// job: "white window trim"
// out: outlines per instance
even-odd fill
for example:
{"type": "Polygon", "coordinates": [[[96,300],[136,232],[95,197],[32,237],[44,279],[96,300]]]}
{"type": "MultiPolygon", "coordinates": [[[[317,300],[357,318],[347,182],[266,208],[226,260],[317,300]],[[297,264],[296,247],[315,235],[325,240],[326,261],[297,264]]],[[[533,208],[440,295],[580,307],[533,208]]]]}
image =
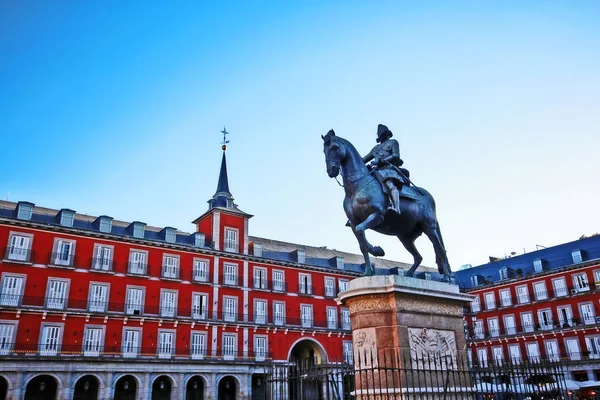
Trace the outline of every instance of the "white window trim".
{"type": "Polygon", "coordinates": [[[307,304],[301,303],[300,306],[300,323],[302,327],[308,328],[312,328],[314,325],[314,309],[312,304],[307,304]],[[309,307],[311,311],[310,314],[310,321],[308,321],[305,325],[302,315],[302,308],[305,307],[309,307]]]}
{"type": "Polygon", "coordinates": [[[223,265],[223,285],[232,286],[239,286],[239,271],[240,269],[238,264],[236,263],[224,262],[223,265]],[[229,267],[234,267],[234,280],[232,281],[228,281],[227,279],[229,275],[227,274],[226,273],[226,269],[229,265],[229,267]]]}
{"type": "Polygon", "coordinates": [[[268,351],[268,345],[269,341],[268,339],[268,335],[256,334],[254,334],[253,339],[253,353],[256,361],[265,361],[267,357],[268,351]],[[265,341],[265,345],[264,354],[261,355],[257,354],[257,348],[256,343],[258,338],[264,339],[265,341]]]}
{"type": "Polygon", "coordinates": [[[267,290],[268,288],[268,269],[265,267],[253,266],[253,274],[252,272],[253,286],[251,286],[255,289],[263,290],[267,290]],[[264,281],[262,284],[264,286],[257,286],[256,273],[258,271],[263,271],[264,281]]]}
{"type": "Polygon", "coordinates": [[[515,291],[517,302],[517,304],[529,304],[531,301],[531,296],[530,294],[528,285],[520,285],[515,287],[515,291]],[[525,301],[521,301],[521,297],[519,294],[518,289],[524,287],[525,289],[526,295],[524,296],[523,297],[525,301]]]}
{"type": "Polygon", "coordinates": [[[27,276],[26,274],[22,274],[7,272],[3,272],[1,276],[0,287],[0,303],[8,307],[14,306],[18,307],[22,305],[22,302],[26,285],[27,276]],[[1,298],[3,297],[14,296],[14,294],[9,295],[4,293],[4,289],[5,281],[7,277],[21,278],[22,282],[21,287],[19,291],[17,301],[15,305],[8,304],[4,304],[7,300],[1,298]]]}
{"type": "Polygon", "coordinates": [[[272,289],[275,291],[280,292],[284,292],[285,290],[285,270],[273,269],[272,272],[272,279],[273,285],[272,289]],[[276,282],[279,282],[274,279],[276,271],[282,274],[281,286],[280,287],[276,287],[276,282]]]}
{"type": "Polygon", "coordinates": [[[163,359],[174,358],[176,351],[176,335],[177,329],[165,329],[159,328],[157,333],[156,350],[157,357],[163,359]],[[160,344],[161,333],[171,333],[172,336],[171,351],[170,353],[161,353],[161,342],[160,344]]]}
{"type": "Polygon", "coordinates": [[[339,294],[342,290],[341,289],[342,286],[344,286],[347,288],[349,287],[349,283],[350,281],[351,280],[347,279],[338,278],[338,289],[337,293],[339,294]]]}
{"type": "Polygon", "coordinates": [[[351,328],[351,321],[350,312],[349,308],[341,308],[340,310],[340,314],[341,326],[343,330],[350,330],[351,328]],[[347,311],[348,316],[347,325],[346,323],[343,317],[343,316],[347,311]]]}
{"type": "Polygon", "coordinates": [[[159,314],[161,317],[172,318],[176,318],[178,314],[178,297],[179,291],[176,289],[167,289],[161,288],[160,291],[160,297],[159,314]],[[174,304],[173,315],[167,315],[163,313],[163,293],[168,293],[166,292],[173,293],[174,293],[174,304]]]}
{"type": "Polygon", "coordinates": [[[227,226],[225,226],[223,232],[223,250],[225,251],[238,253],[239,252],[240,240],[239,229],[227,226]],[[231,231],[235,232],[236,236],[235,248],[227,246],[227,241],[226,239],[228,230],[231,231]]]}
{"type": "Polygon", "coordinates": [[[33,234],[23,232],[15,231],[10,231],[9,233],[6,254],[3,255],[4,259],[14,263],[14,262],[19,263],[31,264],[33,263],[31,259],[32,254],[31,253],[34,236],[33,234]],[[26,253],[25,256],[26,256],[24,260],[18,259],[10,256],[10,249],[13,236],[26,237],[30,240],[29,241],[27,248],[23,249],[26,253]]]}
{"type": "Polygon", "coordinates": [[[542,281],[537,281],[532,283],[533,290],[535,299],[535,301],[541,301],[549,299],[548,292],[546,283],[543,279],[542,281]],[[538,293],[536,290],[536,285],[543,285],[543,290],[541,294],[541,297],[538,297],[538,293]]]}
{"type": "Polygon", "coordinates": [[[168,253],[163,253],[161,269],[161,278],[166,279],[176,279],[176,280],[180,279],[181,275],[180,260],[180,256],[176,254],[168,253]],[[175,276],[167,276],[166,272],[170,272],[171,271],[167,271],[167,266],[166,261],[167,257],[173,258],[176,260],[175,267],[175,276]]]}
{"type": "Polygon", "coordinates": [[[221,338],[221,356],[222,356],[224,360],[233,360],[237,357],[239,350],[239,346],[238,337],[237,333],[227,332],[223,332],[221,338]],[[234,338],[234,344],[233,355],[225,355],[225,336],[233,336],[234,338]]]}
{"type": "Polygon", "coordinates": [[[196,282],[208,282],[209,280],[210,268],[210,260],[208,259],[195,257],[193,260],[192,271],[192,280],[196,282]],[[196,262],[205,262],[206,264],[206,275],[204,279],[196,279],[195,271],[196,267],[196,262]]]}
{"type": "MultiPolygon", "coordinates": [[[[136,358],[140,356],[143,338],[143,328],[130,327],[126,326],[122,329],[121,349],[121,353],[122,357],[127,358],[136,358]],[[133,352],[129,353],[125,353],[125,331],[138,331],[138,341],[137,346],[134,354],[133,352]]],[[[157,342],[158,344],[158,337],[157,342]]],[[[158,350],[158,345],[157,348],[158,350]]]]}
{"type": "Polygon", "coordinates": [[[488,310],[495,310],[497,307],[496,300],[496,296],[494,291],[490,291],[492,292],[487,292],[483,294],[485,305],[485,309],[488,310]],[[491,295],[492,298],[491,303],[488,299],[488,295],[491,295]]]}
{"type": "Polygon", "coordinates": [[[65,310],[68,308],[68,304],[70,296],[70,279],[66,278],[61,278],[49,276],[47,280],[45,299],[45,307],[49,309],[58,310],[65,310]],[[65,288],[64,298],[63,300],[64,304],[61,308],[53,307],[49,307],[50,295],[50,291],[51,281],[58,281],[66,283],[65,288]]]}
{"type": "Polygon", "coordinates": [[[12,336],[9,340],[7,348],[3,349],[0,349],[0,355],[6,355],[11,354],[14,349],[18,330],[18,325],[19,321],[17,320],[4,320],[0,319],[0,324],[5,325],[12,325],[13,327],[12,336]]]}
{"type": "Polygon", "coordinates": [[[106,340],[105,332],[106,333],[106,325],[90,324],[85,324],[83,332],[82,349],[82,354],[85,356],[90,357],[102,355],[104,353],[104,349],[106,340]],[[88,329],[100,329],[101,331],[100,344],[100,348],[97,353],[86,353],[85,347],[87,339],[86,334],[88,329]]]}
{"type": "Polygon", "coordinates": [[[573,285],[577,292],[582,292],[589,291],[590,289],[590,283],[587,274],[587,272],[583,271],[585,272],[578,273],[574,273],[572,276],[573,285]],[[584,276],[585,278],[585,286],[583,287],[579,285],[579,279],[576,278],[580,276],[584,276]]]}
{"type": "Polygon", "coordinates": [[[199,320],[204,320],[208,319],[209,309],[209,294],[206,292],[197,292],[193,291],[191,297],[191,315],[192,319],[199,320]],[[205,296],[206,300],[204,315],[196,316],[196,314],[194,314],[194,296],[197,296],[195,295],[205,296]]]}
{"type": "Polygon", "coordinates": [[[286,323],[286,305],[285,301],[280,301],[274,300],[273,303],[273,321],[274,325],[279,326],[284,326],[286,323]],[[276,320],[275,308],[275,304],[281,304],[282,306],[283,314],[281,317],[282,322],[278,322],[278,320],[276,320]]]}
{"type": "Polygon", "coordinates": [[[480,296],[477,294],[473,300],[470,304],[471,311],[474,313],[482,311],[481,310],[481,303],[480,296]]]}
{"type": "Polygon", "coordinates": [[[102,286],[106,287],[106,298],[104,302],[103,309],[104,310],[100,312],[107,312],[108,308],[108,305],[110,297],[110,283],[108,282],[104,282],[90,281],[88,288],[88,303],[87,310],[91,312],[99,312],[97,311],[93,311],[91,310],[92,298],[92,286],[95,285],[102,286]]]}
{"type": "Polygon", "coordinates": [[[223,321],[230,322],[237,322],[238,320],[239,306],[238,296],[234,296],[224,295],[223,298],[222,307],[222,311],[223,321]],[[229,316],[229,312],[225,310],[225,306],[227,298],[228,299],[234,299],[235,301],[235,310],[233,314],[233,316],[229,316]]]}
{"type": "Polygon", "coordinates": [[[523,333],[524,332],[534,332],[535,330],[535,317],[532,310],[527,312],[524,312],[520,314],[520,319],[523,333]],[[530,315],[531,317],[531,326],[526,326],[524,323],[523,316],[526,315],[530,315]]]}
{"type": "Polygon", "coordinates": [[[253,302],[253,309],[254,313],[253,314],[253,319],[254,323],[264,324],[268,323],[268,300],[265,299],[255,298],[253,302]],[[259,321],[258,318],[257,311],[256,313],[257,307],[257,303],[260,302],[264,303],[265,307],[265,315],[261,317],[265,318],[264,319],[264,321],[259,321]]]}
{"type": "Polygon", "coordinates": [[[580,322],[583,325],[591,325],[595,324],[596,312],[595,308],[594,307],[594,303],[591,301],[587,301],[579,303],[578,302],[577,306],[579,313],[581,317],[580,322]],[[582,306],[586,306],[584,305],[589,305],[591,309],[592,313],[592,318],[587,320],[587,323],[584,317],[582,307],[582,306]]]}
{"type": "Polygon", "coordinates": [[[326,309],[326,317],[327,329],[333,330],[337,330],[338,328],[338,322],[339,318],[338,313],[338,308],[334,306],[327,306],[326,309]],[[330,310],[334,310],[335,319],[332,324],[330,320],[329,317],[329,312],[330,310]]]}
{"type": "Polygon", "coordinates": [[[535,325],[539,325],[541,330],[548,330],[553,329],[555,321],[553,321],[553,316],[552,309],[550,308],[542,308],[537,310],[538,323],[535,325]],[[549,319],[550,325],[543,325],[543,322],[540,317],[542,314],[547,312],[549,315],[549,319]]]}
{"type": "Polygon", "coordinates": [[[40,355],[58,355],[61,353],[62,345],[64,334],[64,323],[46,322],[48,323],[41,323],[40,330],[38,342],[38,347],[40,355]],[[45,327],[49,327],[51,326],[59,327],[59,334],[57,339],[57,343],[56,354],[45,353],[45,350],[42,349],[43,344],[42,341],[44,335],[44,331],[45,327]]]}
{"type": "Polygon", "coordinates": [[[324,285],[325,297],[335,297],[336,293],[336,280],[334,277],[330,277],[326,276],[325,278],[324,276],[324,285]],[[331,291],[328,292],[328,287],[327,282],[331,282],[332,283],[331,287],[331,291]]]}
{"type": "Polygon", "coordinates": [[[63,267],[67,267],[72,268],[74,265],[76,250],[76,240],[64,238],[58,237],[54,238],[53,251],[51,255],[51,259],[49,265],[63,267]],[[60,242],[70,242],[71,244],[70,251],[68,256],[69,258],[68,263],[57,262],[58,260],[57,256],[59,252],[58,246],[60,242]]]}
{"type": "Polygon", "coordinates": [[[190,357],[193,359],[202,359],[207,355],[208,351],[208,332],[206,331],[192,330],[190,332],[190,342],[189,346],[190,350],[190,357]],[[204,347],[203,351],[199,354],[195,354],[192,352],[193,348],[192,343],[192,339],[193,335],[199,335],[204,336],[204,347]]]}
{"type": "Polygon", "coordinates": [[[148,250],[139,249],[135,248],[131,248],[129,252],[127,271],[128,274],[130,274],[138,276],[145,276],[149,274],[148,268],[148,264],[149,254],[148,250]],[[131,272],[131,267],[133,263],[132,257],[134,252],[135,253],[143,253],[144,255],[144,263],[143,268],[144,268],[143,272],[131,272]]]}
{"type": "Polygon", "coordinates": [[[343,340],[342,343],[342,353],[344,362],[351,364],[353,363],[354,354],[353,353],[353,342],[350,340],[343,340]],[[350,351],[346,351],[346,346],[350,347],[350,351]]]}
{"type": "Polygon", "coordinates": [[[98,243],[94,244],[90,269],[93,271],[108,272],[112,272],[113,268],[114,256],[114,246],[106,244],[98,243]],[[109,263],[108,269],[102,269],[102,263],[98,262],[100,261],[97,256],[98,248],[106,248],[110,249],[110,256],[108,259],[109,263]]]}
{"type": "Polygon", "coordinates": [[[560,297],[567,296],[568,294],[568,289],[565,277],[563,276],[564,277],[560,277],[552,279],[552,285],[554,296],[555,297],[560,297]],[[555,282],[557,282],[558,281],[563,281],[563,286],[562,284],[563,289],[561,293],[557,293],[555,282]]]}
{"type": "Polygon", "coordinates": [[[507,289],[503,289],[499,290],[499,295],[500,307],[509,307],[513,305],[512,302],[512,297],[510,288],[505,288],[507,289]],[[508,294],[507,298],[502,295],[503,293],[508,293],[508,294]]]}
{"type": "Polygon", "coordinates": [[[139,316],[144,315],[145,301],[146,289],[144,286],[132,285],[126,285],[125,300],[125,314],[128,315],[137,315],[132,312],[130,313],[128,312],[129,298],[129,289],[141,289],[142,291],[142,297],[140,307],[140,311],[139,316]]]}
{"type": "Polygon", "coordinates": [[[312,285],[312,275],[307,273],[299,273],[298,282],[298,290],[299,294],[310,295],[312,295],[313,290],[312,285]],[[303,282],[303,277],[307,277],[306,282],[306,286],[304,287],[304,291],[301,290],[302,286],[304,286],[300,283],[303,282]]]}
{"type": "Polygon", "coordinates": [[[513,314],[502,315],[503,326],[504,324],[504,330],[506,335],[513,335],[517,333],[517,320],[515,315],[513,314]],[[512,329],[513,330],[509,332],[509,328],[507,326],[506,322],[507,318],[512,318],[513,324],[512,329]]]}

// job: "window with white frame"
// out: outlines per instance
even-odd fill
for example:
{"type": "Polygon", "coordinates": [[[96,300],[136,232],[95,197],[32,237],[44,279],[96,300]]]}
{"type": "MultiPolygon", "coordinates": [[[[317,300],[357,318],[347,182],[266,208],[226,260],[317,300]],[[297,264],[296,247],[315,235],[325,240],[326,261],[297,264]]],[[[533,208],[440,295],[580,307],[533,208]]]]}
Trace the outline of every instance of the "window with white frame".
{"type": "Polygon", "coordinates": [[[206,355],[207,343],[207,332],[200,332],[192,331],[190,338],[190,354],[193,359],[202,359],[206,355]]]}
{"type": "Polygon", "coordinates": [[[126,314],[131,315],[142,315],[143,311],[145,289],[138,287],[127,287],[126,305],[125,310],[126,314]]]}
{"type": "Polygon", "coordinates": [[[338,293],[348,290],[349,280],[345,279],[338,279],[338,293]]]}
{"type": "Polygon", "coordinates": [[[597,287],[600,287],[600,270],[596,270],[593,272],[594,278],[594,282],[595,282],[597,287]]]}
{"type": "Polygon", "coordinates": [[[537,342],[532,342],[534,343],[527,343],[526,345],[527,353],[529,361],[539,361],[540,359],[540,353],[539,346],[537,342]]]}
{"type": "Polygon", "coordinates": [[[480,366],[487,367],[488,365],[488,353],[487,348],[478,348],[477,351],[478,358],[479,364],[480,366]]]}
{"type": "Polygon", "coordinates": [[[143,239],[145,235],[145,228],[146,224],[138,222],[133,222],[133,236],[137,238],[141,238],[143,239]]]}
{"type": "Polygon", "coordinates": [[[301,304],[300,308],[301,314],[301,326],[304,327],[312,327],[313,321],[313,312],[312,305],[301,304]]]}
{"type": "Polygon", "coordinates": [[[16,323],[11,321],[0,321],[0,355],[6,355],[10,354],[14,347],[16,331],[16,323]]]}
{"type": "Polygon", "coordinates": [[[537,272],[542,272],[543,270],[543,263],[541,259],[537,259],[533,261],[534,267],[534,271],[537,272]]]}
{"type": "Polygon", "coordinates": [[[177,296],[177,291],[171,290],[166,290],[162,289],[161,293],[160,316],[165,317],[174,318],[176,314],[177,296]]]}
{"type": "Polygon", "coordinates": [[[545,346],[546,356],[549,361],[558,361],[560,360],[560,356],[558,346],[558,342],[555,340],[549,340],[545,342],[545,346]]]}
{"type": "Polygon", "coordinates": [[[495,296],[494,292],[489,292],[484,294],[484,298],[486,307],[486,310],[492,310],[496,308],[496,305],[495,296]]]}
{"type": "Polygon", "coordinates": [[[129,262],[129,266],[128,271],[130,274],[141,275],[146,275],[147,271],[147,252],[143,251],[136,250],[132,250],[130,253],[129,262]]]}
{"type": "Polygon", "coordinates": [[[253,287],[256,289],[267,289],[267,272],[266,268],[254,267],[254,272],[253,287]]]}
{"type": "Polygon", "coordinates": [[[493,317],[495,318],[488,318],[488,327],[489,335],[492,337],[497,337],[500,335],[499,322],[497,317],[493,317]]]}
{"type": "Polygon", "coordinates": [[[88,310],[91,312],[107,312],[108,296],[108,291],[109,287],[108,284],[100,283],[94,283],[90,283],[89,296],[88,310]]]}
{"type": "Polygon", "coordinates": [[[273,323],[276,325],[281,326],[285,324],[285,304],[284,302],[274,301],[273,304],[273,323]]]}
{"type": "Polygon", "coordinates": [[[516,323],[514,315],[507,315],[503,317],[504,323],[505,333],[508,335],[512,335],[516,334],[516,323]]]}
{"type": "Polygon", "coordinates": [[[284,271],[274,270],[272,272],[273,286],[273,290],[278,291],[284,291],[284,271]]]}
{"type": "Polygon", "coordinates": [[[492,347],[492,359],[495,365],[502,365],[504,356],[502,346],[492,347]]]}
{"type": "Polygon", "coordinates": [[[346,309],[342,308],[341,311],[341,319],[342,329],[345,330],[350,330],[351,328],[350,312],[349,309],[346,309]]]}
{"type": "Polygon", "coordinates": [[[568,355],[570,360],[577,360],[581,359],[581,355],[580,351],[579,342],[577,338],[569,338],[564,340],[566,351],[568,355]]]}
{"type": "Polygon", "coordinates": [[[595,322],[595,312],[592,303],[581,303],[580,305],[579,303],[580,312],[582,319],[582,323],[586,325],[594,324],[595,322]]]}
{"type": "Polygon", "coordinates": [[[336,265],[337,269],[339,269],[343,270],[344,268],[344,258],[342,257],[336,257],[336,265]]]}
{"type": "Polygon", "coordinates": [[[471,283],[474,287],[479,285],[480,283],[479,275],[474,275],[472,276],[471,277],[471,283]]]}
{"type": "Polygon", "coordinates": [[[328,329],[337,329],[337,307],[327,307],[326,309],[327,321],[327,325],[328,329]]]}
{"type": "Polygon", "coordinates": [[[583,261],[582,259],[582,255],[580,250],[575,250],[571,252],[572,256],[573,262],[575,264],[581,263],[583,261]]]}
{"type": "Polygon", "coordinates": [[[542,310],[538,310],[538,317],[539,325],[542,330],[547,330],[552,329],[553,325],[553,323],[552,314],[550,309],[546,309],[542,310]]]}
{"type": "Polygon", "coordinates": [[[208,262],[207,260],[199,259],[194,259],[193,272],[193,280],[199,282],[207,282],[208,280],[208,262]]]}
{"type": "Polygon", "coordinates": [[[41,330],[41,338],[39,346],[40,355],[51,356],[57,355],[60,350],[60,346],[62,338],[62,325],[44,324],[41,330]]]}
{"type": "Polygon", "coordinates": [[[267,301],[265,300],[261,300],[255,299],[254,304],[254,322],[258,324],[266,324],[267,320],[267,301]]]}
{"type": "Polygon", "coordinates": [[[83,352],[84,356],[98,356],[102,353],[103,349],[103,335],[104,331],[103,327],[97,326],[86,326],[84,333],[83,348],[83,352]]]}
{"type": "Polygon", "coordinates": [[[13,275],[4,273],[2,276],[2,286],[0,292],[0,305],[4,306],[15,307],[19,306],[22,302],[22,297],[24,288],[24,284],[25,280],[24,276],[17,275],[13,275]]]}
{"type": "Polygon", "coordinates": [[[474,328],[474,333],[475,339],[483,339],[485,336],[483,322],[482,320],[475,320],[474,322],[473,320],[474,328]]]}
{"type": "Polygon", "coordinates": [[[512,305],[512,301],[510,289],[503,289],[499,291],[500,298],[500,302],[502,307],[507,307],[512,305]]]}
{"type": "Polygon", "coordinates": [[[237,353],[237,335],[229,333],[224,333],[222,339],[223,339],[222,352],[223,358],[227,360],[232,360],[236,357],[237,353]]]}
{"type": "Polygon", "coordinates": [[[238,282],[238,265],[236,264],[231,264],[225,263],[224,266],[224,279],[223,284],[237,286],[238,282]]]}
{"type": "Polygon", "coordinates": [[[522,286],[518,286],[516,287],[517,299],[518,304],[520,304],[529,303],[530,301],[528,287],[524,285],[522,286]]]}
{"type": "Polygon", "coordinates": [[[62,266],[73,266],[73,257],[75,246],[75,242],[70,240],[58,239],[55,243],[55,248],[52,257],[52,264],[62,266]]]}
{"type": "Polygon", "coordinates": [[[299,276],[299,293],[302,294],[312,294],[311,276],[310,274],[306,274],[300,273],[299,276]]]}
{"type": "Polygon", "coordinates": [[[208,295],[203,293],[192,293],[192,318],[197,319],[203,319],[203,320],[207,318],[208,302],[208,295]]]}
{"type": "Polygon", "coordinates": [[[479,295],[476,295],[472,302],[470,303],[471,311],[474,313],[478,312],[481,310],[480,301],[479,295]]]}
{"type": "Polygon", "coordinates": [[[343,359],[345,363],[353,364],[353,352],[352,341],[344,341],[343,344],[343,359]]]}
{"type": "Polygon", "coordinates": [[[544,281],[540,281],[542,282],[535,282],[533,285],[534,292],[536,301],[544,300],[548,298],[547,292],[546,289],[546,285],[544,281]]]}
{"type": "Polygon", "coordinates": [[[33,236],[19,233],[10,233],[9,244],[6,255],[7,259],[17,261],[28,262],[30,259],[30,253],[31,247],[32,237],[33,236]]]}
{"type": "Polygon", "coordinates": [[[521,350],[519,344],[509,344],[508,346],[508,350],[510,358],[510,359],[513,363],[517,363],[521,361],[521,350]]]}
{"type": "Polygon", "coordinates": [[[223,316],[225,321],[231,322],[235,322],[237,319],[237,297],[232,297],[224,296],[223,300],[224,314],[223,316]]]}
{"type": "Polygon", "coordinates": [[[553,288],[555,297],[559,297],[566,296],[568,293],[565,279],[566,278],[562,277],[561,278],[557,278],[552,280],[553,288]]]}
{"type": "Polygon", "coordinates": [[[132,329],[126,328],[123,332],[123,338],[122,351],[123,357],[128,358],[134,358],[138,356],[140,349],[140,329],[132,329]]]}
{"type": "Polygon", "coordinates": [[[330,277],[326,277],[324,278],[325,288],[325,296],[328,297],[334,297],[336,293],[335,292],[335,279],[330,277]]]}
{"type": "Polygon", "coordinates": [[[171,330],[159,330],[158,339],[158,343],[157,354],[159,358],[171,358],[174,352],[175,332],[171,330]]]}
{"type": "Polygon", "coordinates": [[[225,251],[234,252],[238,252],[238,229],[226,228],[224,230],[224,249],[225,251]]]}
{"type": "Polygon", "coordinates": [[[179,257],[171,255],[163,255],[163,262],[162,277],[170,279],[179,279],[179,257]]]}
{"type": "Polygon", "coordinates": [[[68,286],[68,281],[50,278],[48,281],[48,288],[46,302],[46,307],[52,309],[65,309],[66,307],[68,286]]]}
{"type": "Polygon", "coordinates": [[[94,254],[92,261],[92,269],[99,271],[112,271],[113,251],[112,246],[100,245],[95,245],[94,254]]]}
{"type": "Polygon", "coordinates": [[[587,350],[589,353],[589,358],[595,359],[600,358],[600,336],[586,336],[585,339],[587,350]]]}
{"type": "Polygon", "coordinates": [[[586,273],[582,273],[578,274],[574,274],[573,277],[574,288],[575,288],[577,292],[587,291],[589,290],[589,286],[588,282],[587,275],[586,273]]]}
{"type": "Polygon", "coordinates": [[[505,280],[509,278],[508,272],[508,268],[506,267],[499,269],[499,276],[500,280],[505,280]]]}
{"type": "Polygon", "coordinates": [[[255,335],[254,338],[254,353],[256,361],[263,361],[266,359],[267,349],[267,338],[268,337],[264,336],[255,335]]]}
{"type": "Polygon", "coordinates": [[[572,318],[572,311],[570,305],[566,305],[568,306],[563,306],[557,307],[557,312],[560,325],[560,327],[569,327],[573,325],[572,318]]]}
{"type": "Polygon", "coordinates": [[[522,327],[524,332],[533,332],[534,330],[535,325],[533,319],[533,315],[531,312],[527,312],[521,314],[522,327]]]}

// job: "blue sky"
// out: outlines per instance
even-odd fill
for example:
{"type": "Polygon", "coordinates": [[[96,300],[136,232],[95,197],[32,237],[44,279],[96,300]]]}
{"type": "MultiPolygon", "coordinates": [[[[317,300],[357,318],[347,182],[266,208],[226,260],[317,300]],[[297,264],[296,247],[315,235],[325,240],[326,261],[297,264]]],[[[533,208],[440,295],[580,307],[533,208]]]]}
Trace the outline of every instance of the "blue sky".
{"type": "MultiPolygon", "coordinates": [[[[203,212],[216,187],[220,158],[220,132],[225,124],[231,133],[228,154],[230,187],[241,209],[255,215],[249,226],[253,235],[358,252],[341,207],[343,190],[326,175],[320,135],[333,128],[365,154],[374,144],[377,123],[386,123],[400,142],[401,154],[416,183],[428,189],[436,198],[442,231],[453,269],[465,263],[479,264],[494,256],[557,244],[600,231],[598,147],[600,143],[600,5],[596,1],[432,2],[166,2],[0,1],[0,130],[2,137],[0,198],[27,200],[46,207],[69,207],[80,212],[191,230],[191,221],[203,212]]],[[[410,257],[396,240],[371,233],[371,241],[384,247],[388,257],[408,262],[410,257]]],[[[427,265],[434,265],[433,251],[426,238],[417,240],[427,265]]]]}

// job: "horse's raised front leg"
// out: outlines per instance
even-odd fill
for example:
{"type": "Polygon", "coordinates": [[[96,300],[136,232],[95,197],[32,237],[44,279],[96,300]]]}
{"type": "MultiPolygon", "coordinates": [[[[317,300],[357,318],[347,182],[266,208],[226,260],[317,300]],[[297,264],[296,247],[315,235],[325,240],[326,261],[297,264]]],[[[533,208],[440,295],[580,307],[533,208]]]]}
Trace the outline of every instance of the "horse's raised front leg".
{"type": "Polygon", "coordinates": [[[373,246],[366,240],[365,230],[375,227],[383,222],[383,215],[379,213],[373,213],[360,224],[351,227],[359,243],[360,248],[365,260],[365,276],[370,276],[374,274],[374,271],[371,265],[370,260],[369,253],[375,256],[383,256],[386,254],[380,246],[373,246]]]}
{"type": "Polygon", "coordinates": [[[436,263],[438,267],[438,272],[443,275],[443,282],[450,282],[450,275],[451,275],[449,263],[439,227],[436,221],[435,224],[430,225],[425,228],[424,232],[429,238],[433,245],[436,256],[436,263]]]}
{"type": "Polygon", "coordinates": [[[404,246],[407,251],[412,255],[414,260],[413,264],[408,271],[407,270],[404,276],[413,277],[416,270],[421,263],[423,259],[416,247],[414,243],[417,237],[421,235],[422,232],[415,233],[417,234],[399,235],[398,237],[401,242],[404,246]]]}

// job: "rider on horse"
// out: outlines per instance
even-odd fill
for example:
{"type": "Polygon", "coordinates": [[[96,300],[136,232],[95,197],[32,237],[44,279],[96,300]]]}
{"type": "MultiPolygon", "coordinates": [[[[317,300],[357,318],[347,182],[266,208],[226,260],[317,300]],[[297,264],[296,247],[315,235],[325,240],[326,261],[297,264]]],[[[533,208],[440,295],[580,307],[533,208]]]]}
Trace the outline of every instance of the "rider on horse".
{"type": "Polygon", "coordinates": [[[403,184],[408,184],[407,178],[399,173],[399,167],[403,165],[403,161],[400,157],[398,141],[390,138],[394,135],[385,125],[379,124],[377,131],[377,145],[362,159],[366,163],[371,161],[371,168],[375,168],[380,179],[384,184],[384,189],[390,198],[390,204],[389,209],[399,214],[401,213],[400,206],[400,192],[403,184]]]}

